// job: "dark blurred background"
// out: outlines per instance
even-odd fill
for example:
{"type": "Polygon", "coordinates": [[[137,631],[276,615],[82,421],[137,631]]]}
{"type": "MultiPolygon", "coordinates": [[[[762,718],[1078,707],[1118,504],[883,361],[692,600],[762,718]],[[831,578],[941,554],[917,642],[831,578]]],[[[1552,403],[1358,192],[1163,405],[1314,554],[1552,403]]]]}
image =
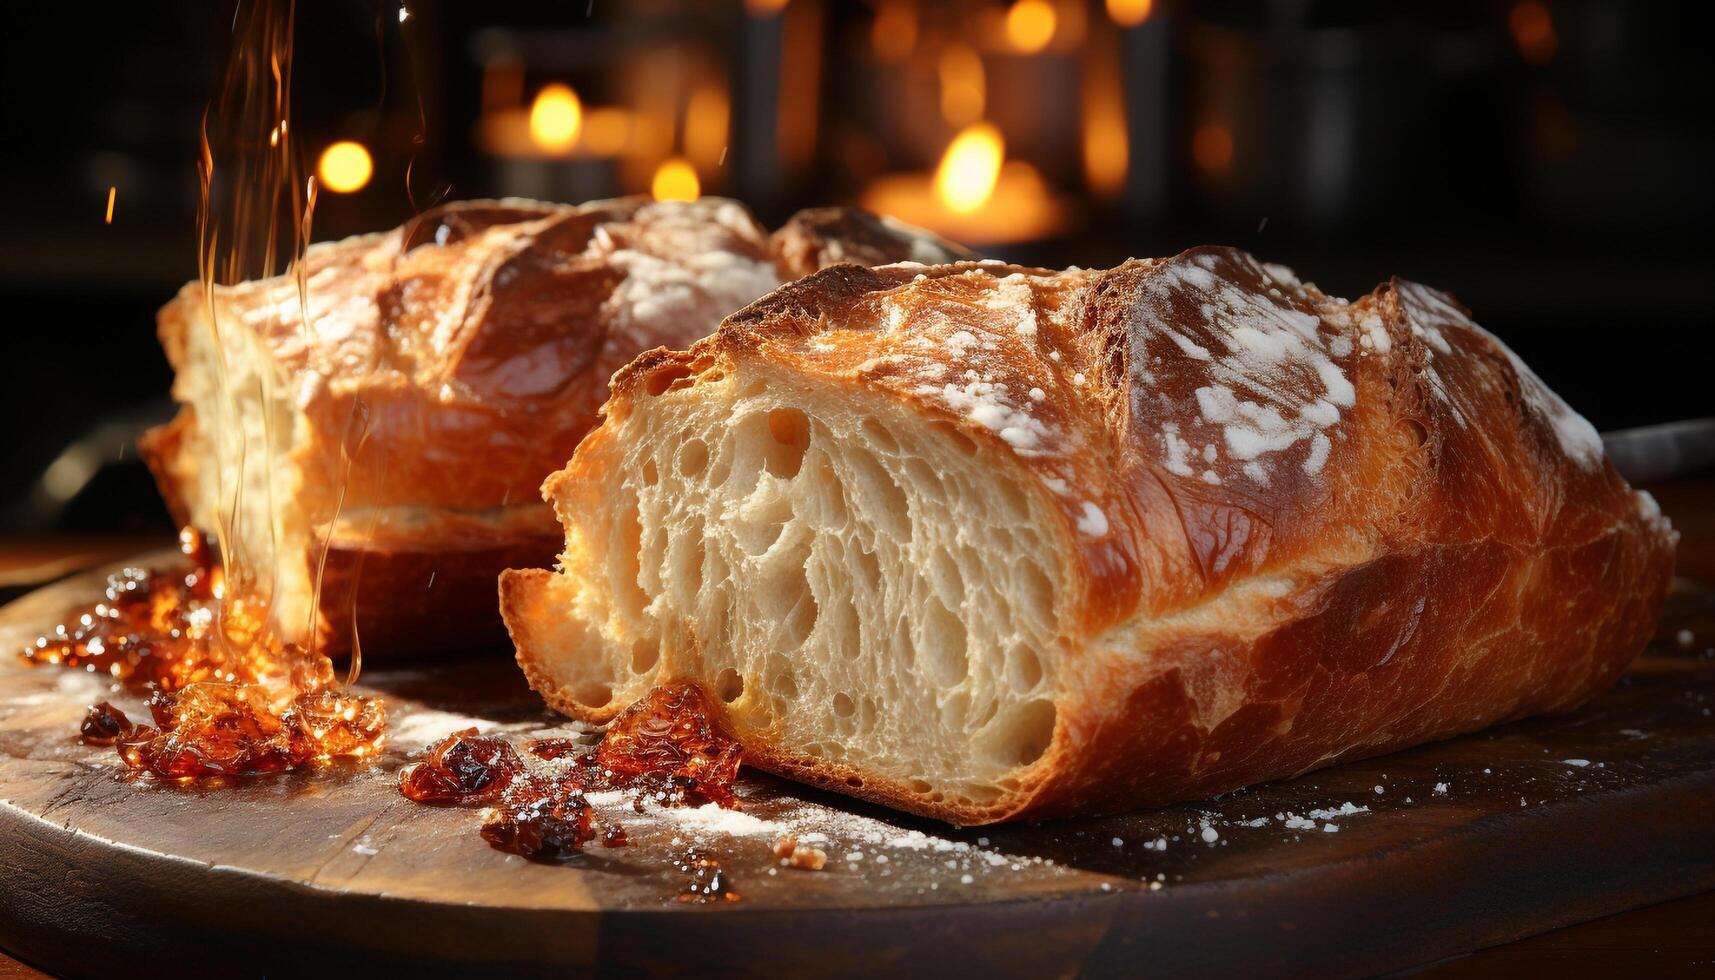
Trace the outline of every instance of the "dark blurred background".
{"type": "MultiPolygon", "coordinates": [[[[592,0],[462,3],[445,0],[305,0],[297,5],[292,125],[307,173],[320,171],[316,240],[390,227],[439,199],[510,195],[576,200],[627,193],[735,195],[772,225],[802,205],[863,202],[1014,260],[1095,267],[1206,242],[1233,243],[1294,267],[1328,291],[1355,297],[1393,273],[1451,289],[1601,429],[1715,414],[1710,229],[1715,210],[1715,127],[1710,126],[1713,5],[1585,0],[1382,2],[1123,0],[872,0],[592,0]]],[[[167,416],[170,374],[154,340],[153,312],[195,274],[198,130],[232,45],[233,3],[11,5],[0,41],[1,290],[5,298],[7,375],[0,387],[0,533],[165,527],[167,519],[130,444],[140,426],[167,416]]]]}

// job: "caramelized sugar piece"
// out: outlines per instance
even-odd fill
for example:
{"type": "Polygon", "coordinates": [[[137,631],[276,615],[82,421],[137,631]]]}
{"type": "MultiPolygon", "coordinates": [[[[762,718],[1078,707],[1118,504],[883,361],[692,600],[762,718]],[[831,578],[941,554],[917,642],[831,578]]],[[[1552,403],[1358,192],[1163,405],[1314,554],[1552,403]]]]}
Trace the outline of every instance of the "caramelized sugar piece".
{"type": "Polygon", "coordinates": [[[380,699],[323,689],[300,694],[295,698],[286,718],[292,730],[295,755],[305,759],[323,759],[335,757],[361,757],[375,752],[383,740],[386,727],[385,705],[380,699]]]}
{"type": "MultiPolygon", "coordinates": [[[[222,587],[221,574],[212,563],[206,539],[189,527],[180,533],[180,545],[190,567],[172,572],[129,567],[108,577],[102,602],[76,614],[22,651],[23,658],[31,664],[54,664],[104,673],[136,687],[151,684],[170,689],[205,680],[259,681],[258,663],[230,643],[214,642],[222,587]]],[[[248,614],[222,619],[217,625],[232,637],[243,639],[253,633],[248,614]]]]}
{"type": "Polygon", "coordinates": [[[338,756],[371,756],[384,741],[385,709],[381,701],[334,690],[333,664],[326,656],[279,642],[266,627],[267,607],[244,596],[229,594],[207,540],[191,527],[180,531],[180,546],[189,567],[173,571],[127,568],[108,578],[103,600],[37,640],[21,654],[30,664],[55,664],[108,674],[135,690],[149,690],[154,726],[132,727],[122,712],[105,703],[92,708],[80,731],[89,744],[117,744],[122,758],[131,768],[171,778],[275,772],[338,756]]]}
{"type": "MultiPolygon", "coordinates": [[[[481,828],[481,836],[495,848],[543,861],[576,853],[599,834],[605,847],[627,846],[624,827],[596,818],[585,794],[598,791],[630,790],[639,813],[646,797],[669,807],[697,797],[728,807],[738,806],[732,787],[740,762],[740,748],[718,723],[713,704],[696,684],[680,683],[653,690],[617,717],[595,749],[574,738],[548,738],[525,743],[528,754],[556,765],[533,773],[506,738],[480,735],[472,728],[453,734],[431,748],[424,760],[405,767],[400,774],[400,792],[414,801],[439,805],[494,801],[495,809],[481,828]]],[[[691,877],[682,901],[737,901],[718,860],[701,852],[688,852],[675,865],[691,877]]]]}
{"type": "Polygon", "coordinates": [[[526,777],[513,779],[502,793],[499,803],[479,832],[492,847],[536,860],[549,860],[577,852],[594,836],[593,815],[580,787],[569,782],[526,777]]]}
{"type": "Polygon", "coordinates": [[[104,701],[89,707],[85,718],[80,727],[80,737],[85,744],[96,745],[112,745],[122,736],[131,732],[134,727],[126,715],[110,703],[104,701]]]}
{"type": "Polygon", "coordinates": [[[121,742],[121,755],[130,765],[167,778],[264,773],[281,771],[295,764],[291,732],[284,720],[273,709],[268,691],[258,686],[200,682],[172,692],[158,692],[148,700],[157,728],[140,728],[121,742]]]}
{"type": "Polygon", "coordinates": [[[674,862],[675,868],[684,874],[687,880],[683,890],[677,897],[679,901],[699,904],[723,901],[738,901],[741,897],[730,889],[730,883],[718,858],[707,852],[695,847],[688,847],[674,862]]]}
{"type": "Polygon", "coordinates": [[[408,765],[400,771],[400,790],[403,795],[416,802],[434,805],[445,805],[488,800],[500,795],[524,767],[522,760],[510,742],[499,736],[479,736],[476,728],[468,728],[447,737],[433,747],[424,761],[408,765]]]}
{"type": "Polygon", "coordinates": [[[619,715],[609,728],[596,753],[597,766],[613,773],[617,789],[641,784],[666,791],[673,803],[682,803],[686,794],[699,796],[725,807],[737,806],[731,787],[739,769],[741,751],[739,745],[721,728],[709,697],[695,683],[681,682],[654,689],[619,715]]]}

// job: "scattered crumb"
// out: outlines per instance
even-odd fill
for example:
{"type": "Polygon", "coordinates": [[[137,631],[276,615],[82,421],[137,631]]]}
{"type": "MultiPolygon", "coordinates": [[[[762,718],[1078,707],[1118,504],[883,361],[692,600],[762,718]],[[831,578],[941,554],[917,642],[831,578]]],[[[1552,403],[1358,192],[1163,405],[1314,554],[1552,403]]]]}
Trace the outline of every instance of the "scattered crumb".
{"type": "Polygon", "coordinates": [[[1678,631],[1676,635],[1677,641],[1681,647],[1688,648],[1692,646],[1695,640],[1695,635],[1692,630],[1685,628],[1678,631]]]}
{"type": "MultiPolygon", "coordinates": [[[[805,870],[818,871],[825,868],[828,856],[823,850],[800,843],[795,835],[788,834],[776,839],[773,845],[773,852],[783,866],[805,870]]],[[[848,860],[862,859],[862,852],[854,852],[855,857],[848,854],[848,860]]]]}
{"type": "Polygon", "coordinates": [[[1590,760],[1580,758],[1564,759],[1564,764],[1581,768],[1591,765],[1590,760]]]}
{"type": "Polygon", "coordinates": [[[1446,782],[1439,782],[1435,784],[1433,792],[1437,795],[1447,795],[1450,788],[1450,784],[1446,782]]]}

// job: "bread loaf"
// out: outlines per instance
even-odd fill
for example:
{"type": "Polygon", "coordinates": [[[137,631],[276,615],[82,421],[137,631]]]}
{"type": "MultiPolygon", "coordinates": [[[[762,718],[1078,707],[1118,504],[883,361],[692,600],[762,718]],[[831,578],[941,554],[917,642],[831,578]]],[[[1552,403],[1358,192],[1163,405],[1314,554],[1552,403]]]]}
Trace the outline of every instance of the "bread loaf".
{"type": "MultiPolygon", "coordinates": [[[[502,568],[551,560],[560,537],[536,490],[596,422],[610,375],[639,352],[659,345],[686,346],[782,281],[775,257],[790,241],[812,250],[839,251],[839,243],[810,228],[776,244],[737,202],[710,198],[688,203],[630,199],[571,206],[517,200],[465,202],[432,209],[393,231],[312,246],[298,274],[204,290],[193,282],[160,312],[159,327],[183,409],[173,423],[148,435],[142,447],[176,516],[207,531],[222,530],[229,565],[246,569],[271,598],[275,626],[287,640],[345,647],[354,603],[367,652],[415,652],[503,639],[492,590],[502,568]]],[[[890,244],[899,257],[912,253],[908,235],[890,244]]]]}
{"type": "Polygon", "coordinates": [[[1598,434],[1448,294],[1396,279],[1349,303],[1234,249],[1205,248],[1101,271],[1056,272],[991,264],[836,266],[774,291],[683,352],[649,351],[616,375],[605,419],[543,488],[566,531],[559,569],[509,571],[501,580],[502,609],[526,676],[552,706],[583,721],[604,722],[654,684],[691,678],[715,694],[751,765],[959,825],[1117,810],[1194,798],[1581,703],[1609,685],[1647,640],[1669,584],[1675,536],[1647,494],[1631,491],[1606,460],[1598,434]]]}

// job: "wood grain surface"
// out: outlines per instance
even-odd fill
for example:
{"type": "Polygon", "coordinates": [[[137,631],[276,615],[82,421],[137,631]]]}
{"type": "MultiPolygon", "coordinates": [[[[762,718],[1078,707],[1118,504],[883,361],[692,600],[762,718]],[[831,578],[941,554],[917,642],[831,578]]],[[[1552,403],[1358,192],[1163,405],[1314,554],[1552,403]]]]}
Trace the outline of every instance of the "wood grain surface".
{"type": "MultiPolygon", "coordinates": [[[[0,662],[0,944],[32,964],[69,975],[134,974],[140,962],[177,975],[292,974],[377,965],[437,974],[500,970],[522,975],[636,971],[870,976],[883,969],[970,975],[1268,972],[1329,977],[1403,969],[1715,886],[1715,594],[1682,581],[1652,647],[1616,689],[1577,714],[1517,724],[1208,801],[1114,818],[960,832],[755,775],[743,779],[740,816],[707,811],[620,813],[632,846],[538,865],[491,850],[477,836],[478,810],[416,807],[395,792],[396,769],[426,742],[466,724],[521,733],[561,727],[521,685],[505,651],[368,672],[363,686],[388,697],[394,740],[377,765],[185,785],[121,779],[112,750],[81,746],[74,734],[85,704],[107,697],[140,713],[139,702],[89,675],[0,662]],[[743,901],[711,907],[682,904],[671,858],[688,841],[721,856],[743,901]],[[825,837],[826,871],[777,869],[771,841],[786,831],[825,837]]],[[[18,647],[96,592],[99,576],[79,576],[0,609],[0,651],[18,647]]]]}

